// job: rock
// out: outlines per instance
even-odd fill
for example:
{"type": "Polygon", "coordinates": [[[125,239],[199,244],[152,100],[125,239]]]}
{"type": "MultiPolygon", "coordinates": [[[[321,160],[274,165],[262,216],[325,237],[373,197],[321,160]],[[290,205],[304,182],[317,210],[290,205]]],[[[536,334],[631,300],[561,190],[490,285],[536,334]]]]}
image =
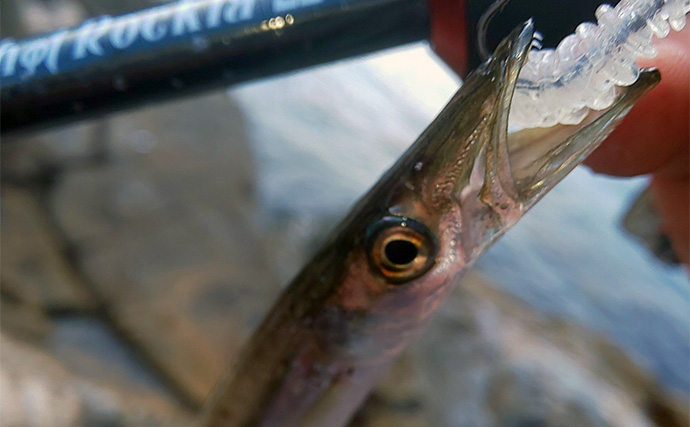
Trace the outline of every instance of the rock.
{"type": "Polygon", "coordinates": [[[55,360],[30,346],[3,335],[0,357],[0,423],[4,426],[37,426],[122,425],[171,426],[185,426],[190,424],[191,416],[178,408],[170,401],[155,394],[118,388],[93,382],[72,374],[55,360]]]}
{"type": "Polygon", "coordinates": [[[257,247],[257,239],[242,220],[229,221],[227,228],[212,228],[194,213],[183,213],[168,221],[161,220],[143,237],[128,232],[102,247],[92,246],[83,259],[83,269],[108,302],[114,320],[123,331],[145,351],[194,403],[200,404],[226,366],[231,362],[241,343],[258,323],[278,290],[267,263],[257,247]]]}
{"type": "Polygon", "coordinates": [[[151,370],[128,345],[104,320],[94,316],[78,315],[68,315],[53,318],[51,332],[41,343],[41,348],[49,355],[53,357],[71,373],[93,382],[133,391],[156,394],[171,401],[176,398],[151,370]]]}
{"type": "Polygon", "coordinates": [[[349,426],[354,427],[428,427],[429,406],[421,381],[419,370],[415,368],[409,355],[403,354],[394,364],[383,380],[375,389],[355,415],[349,426]]]}
{"type": "Polygon", "coordinates": [[[36,344],[43,342],[51,331],[52,326],[49,320],[41,310],[22,303],[5,294],[0,299],[0,323],[2,331],[18,339],[36,344]]]}
{"type": "Polygon", "coordinates": [[[89,239],[99,239],[112,234],[117,234],[122,227],[131,230],[132,224],[145,219],[185,204],[192,204],[230,212],[245,209],[253,202],[253,163],[247,144],[240,112],[223,93],[192,99],[130,113],[118,115],[108,122],[103,138],[105,146],[107,161],[101,165],[70,171],[62,176],[52,197],[52,211],[70,239],[80,244],[89,239]]]}
{"type": "Polygon", "coordinates": [[[95,307],[95,302],[85,286],[71,268],[65,257],[65,248],[61,246],[48,223],[41,208],[31,194],[17,188],[2,188],[2,213],[0,217],[1,225],[0,230],[3,247],[0,257],[2,265],[2,292],[13,296],[24,303],[39,309],[56,310],[87,310],[95,307]]]}
{"type": "Polygon", "coordinates": [[[57,128],[41,132],[9,137],[0,148],[2,155],[2,177],[4,181],[22,185],[33,185],[48,189],[53,183],[54,177],[60,170],[77,167],[97,161],[101,154],[102,149],[99,145],[99,136],[102,132],[102,124],[95,122],[84,122],[76,124],[57,128]]]}
{"type": "Polygon", "coordinates": [[[243,124],[238,111],[222,93],[121,115],[111,120],[106,138],[107,156],[103,164],[65,173],[51,197],[51,210],[60,228],[73,246],[80,268],[105,302],[114,322],[155,364],[193,405],[199,405],[234,356],[241,342],[258,323],[279,289],[272,268],[272,259],[253,223],[253,165],[245,141],[243,124]]]}
{"type": "Polygon", "coordinates": [[[645,426],[652,425],[685,426],[688,419],[688,408],[665,391],[619,349],[600,336],[583,328],[547,316],[497,290],[487,282],[471,274],[451,296],[419,344],[413,350],[431,387],[427,390],[435,415],[432,425],[470,426],[483,425],[645,426]]]}
{"type": "Polygon", "coordinates": [[[21,24],[21,33],[31,35],[40,34],[55,31],[61,28],[66,28],[74,26],[80,23],[86,16],[85,11],[77,1],[71,0],[53,0],[47,1],[31,0],[12,1],[18,5],[18,19],[21,24]]]}
{"type": "Polygon", "coordinates": [[[73,0],[54,0],[50,2],[34,0],[5,0],[0,5],[0,36],[3,38],[7,37],[20,38],[26,37],[32,34],[43,33],[53,31],[59,28],[75,25],[84,18],[83,10],[73,0]]]}
{"type": "Polygon", "coordinates": [[[0,3],[0,38],[13,37],[17,37],[22,35],[21,30],[22,32],[21,24],[19,18],[19,9],[16,1],[5,1],[0,3]]]}
{"type": "Polygon", "coordinates": [[[669,237],[663,232],[662,227],[661,219],[654,205],[653,197],[650,187],[641,192],[629,208],[622,222],[623,228],[629,233],[637,238],[659,259],[667,264],[676,265],[680,263],[679,260],[673,250],[669,237]]]}

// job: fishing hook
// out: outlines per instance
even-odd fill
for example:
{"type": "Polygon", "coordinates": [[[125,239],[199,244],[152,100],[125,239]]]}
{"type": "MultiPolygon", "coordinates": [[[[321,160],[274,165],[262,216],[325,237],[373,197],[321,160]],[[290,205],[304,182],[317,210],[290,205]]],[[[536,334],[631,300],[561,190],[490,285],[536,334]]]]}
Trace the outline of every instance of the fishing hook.
{"type": "Polygon", "coordinates": [[[484,62],[491,56],[491,54],[486,45],[486,39],[488,26],[491,21],[497,14],[503,10],[510,0],[495,0],[490,6],[482,15],[479,20],[477,26],[477,42],[479,54],[484,62]]]}

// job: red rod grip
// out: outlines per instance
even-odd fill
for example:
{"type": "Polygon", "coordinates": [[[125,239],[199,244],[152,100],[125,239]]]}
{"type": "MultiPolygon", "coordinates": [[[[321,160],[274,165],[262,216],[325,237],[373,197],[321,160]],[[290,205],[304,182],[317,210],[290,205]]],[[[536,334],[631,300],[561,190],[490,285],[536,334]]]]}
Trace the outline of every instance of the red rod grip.
{"type": "Polygon", "coordinates": [[[467,69],[468,55],[468,42],[469,44],[466,4],[466,0],[428,0],[429,4],[431,19],[431,46],[438,56],[457,73],[463,78],[468,71],[467,69]]]}

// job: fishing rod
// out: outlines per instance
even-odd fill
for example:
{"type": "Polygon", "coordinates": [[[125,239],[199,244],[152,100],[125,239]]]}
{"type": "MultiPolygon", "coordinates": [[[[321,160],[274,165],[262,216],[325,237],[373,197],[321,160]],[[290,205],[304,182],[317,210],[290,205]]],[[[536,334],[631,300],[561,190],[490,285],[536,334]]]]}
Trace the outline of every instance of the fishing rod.
{"type": "MultiPolygon", "coordinates": [[[[267,77],[421,40],[429,40],[436,53],[461,76],[481,61],[476,45],[477,23],[494,0],[182,0],[117,17],[103,16],[89,19],[76,27],[20,41],[9,38],[0,41],[0,131],[4,137],[16,131],[38,129],[98,116],[144,104],[267,77]]],[[[536,0],[513,0],[493,20],[484,37],[491,48],[519,22],[534,15],[543,32],[557,41],[588,16],[581,15],[592,10],[581,2],[543,2],[536,0]]]]}

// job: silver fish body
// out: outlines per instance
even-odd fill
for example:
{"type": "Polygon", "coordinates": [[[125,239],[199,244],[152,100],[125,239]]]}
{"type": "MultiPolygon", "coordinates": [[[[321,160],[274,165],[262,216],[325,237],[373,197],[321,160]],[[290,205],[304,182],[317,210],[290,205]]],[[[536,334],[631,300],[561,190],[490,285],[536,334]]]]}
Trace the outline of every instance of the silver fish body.
{"type": "Polygon", "coordinates": [[[508,114],[518,75],[527,55],[534,35],[531,22],[513,31],[499,46],[491,59],[468,77],[459,91],[424,133],[357,204],[321,250],[284,291],[250,341],[238,363],[209,399],[201,417],[202,426],[335,426],[345,424],[389,365],[422,330],[453,286],[478,257],[548,191],[589,154],[643,94],[660,80],[657,71],[647,71],[606,111],[594,113],[583,124],[508,134],[508,114]]]}

